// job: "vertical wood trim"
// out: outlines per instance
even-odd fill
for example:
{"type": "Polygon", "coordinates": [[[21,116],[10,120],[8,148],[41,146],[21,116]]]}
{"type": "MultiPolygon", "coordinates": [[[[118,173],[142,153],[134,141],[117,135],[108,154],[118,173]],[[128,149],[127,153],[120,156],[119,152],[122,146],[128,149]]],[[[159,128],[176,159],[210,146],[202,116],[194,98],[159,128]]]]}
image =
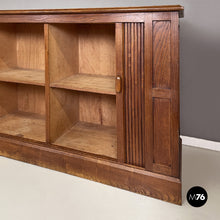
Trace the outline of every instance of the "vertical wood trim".
{"type": "Polygon", "coordinates": [[[179,157],[181,153],[181,150],[179,142],[180,142],[179,136],[180,134],[180,130],[179,132],[180,126],[179,122],[180,120],[180,104],[179,99],[180,101],[179,86],[179,17],[177,12],[172,12],[174,13],[171,13],[171,63],[171,92],[172,90],[171,97],[171,112],[172,110],[171,119],[171,130],[172,158],[172,176],[177,177],[181,176],[180,175],[180,161],[181,161],[179,157]]]}
{"type": "MultiPolygon", "coordinates": [[[[128,73],[129,69],[128,64],[128,53],[129,49],[128,40],[128,24],[124,24],[124,29],[125,31],[124,35],[125,35],[124,39],[125,43],[124,45],[125,49],[125,56],[124,54],[125,59],[125,63],[124,68],[125,68],[125,72],[128,73]]],[[[125,119],[126,127],[125,125],[126,131],[126,141],[126,148],[125,150],[126,156],[125,160],[128,164],[129,162],[129,145],[127,144],[129,141],[129,125],[128,127],[129,122],[129,118],[128,114],[125,114],[125,119]]],[[[124,88],[125,92],[125,107],[129,106],[128,105],[129,89],[128,91],[129,85],[129,81],[128,77],[125,77],[125,84],[124,88]]]]}
{"type": "Polygon", "coordinates": [[[124,116],[125,118],[124,109],[124,59],[124,34],[125,30],[124,29],[124,25],[121,23],[116,23],[115,26],[115,33],[116,53],[116,76],[120,76],[122,81],[122,85],[121,86],[122,88],[120,93],[116,93],[116,98],[117,118],[117,135],[118,133],[117,140],[117,158],[119,162],[124,163],[125,161],[125,121],[124,116]]]}
{"type": "Polygon", "coordinates": [[[152,85],[152,35],[152,14],[151,13],[145,15],[145,24],[144,22],[145,28],[145,43],[144,47],[145,61],[145,149],[144,147],[145,151],[144,153],[145,157],[145,169],[151,171],[152,171],[153,167],[153,144],[154,146],[153,139],[153,112],[152,85]]]}
{"type": "Polygon", "coordinates": [[[50,86],[49,73],[49,26],[48,24],[44,24],[44,31],[45,49],[45,93],[46,117],[46,142],[50,143],[50,134],[49,117],[50,116],[49,109],[50,106],[49,101],[50,86]]]}
{"type": "Polygon", "coordinates": [[[144,141],[143,129],[144,125],[142,112],[143,110],[144,97],[143,92],[143,85],[144,77],[143,70],[144,52],[143,48],[144,28],[143,23],[125,23],[125,86],[125,107],[126,127],[125,125],[126,133],[126,162],[133,165],[143,167],[144,165],[143,151],[144,141]]]}
{"type": "Polygon", "coordinates": [[[140,40],[140,50],[142,55],[141,56],[140,62],[141,62],[140,66],[141,70],[141,79],[142,77],[141,86],[140,96],[141,104],[141,109],[140,113],[141,117],[141,123],[142,121],[141,127],[142,137],[140,137],[143,142],[143,146],[140,146],[142,154],[143,163],[143,167],[145,167],[145,159],[146,161],[145,152],[145,138],[144,140],[145,134],[145,98],[145,79],[146,81],[145,72],[145,47],[144,49],[145,43],[145,38],[144,40],[145,32],[145,28],[144,23],[141,23],[140,35],[143,36],[140,40]]]}

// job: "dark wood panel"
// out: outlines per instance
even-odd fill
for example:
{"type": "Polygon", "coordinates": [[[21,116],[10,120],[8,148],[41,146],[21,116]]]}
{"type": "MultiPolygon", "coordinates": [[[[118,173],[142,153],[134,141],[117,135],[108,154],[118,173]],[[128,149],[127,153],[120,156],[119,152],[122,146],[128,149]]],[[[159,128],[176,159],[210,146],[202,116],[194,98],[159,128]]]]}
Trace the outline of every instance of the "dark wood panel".
{"type": "Polygon", "coordinates": [[[144,146],[143,138],[144,136],[143,105],[144,101],[143,88],[144,79],[143,68],[143,49],[144,27],[143,23],[126,23],[125,26],[125,104],[126,126],[126,162],[133,165],[140,166],[144,166],[143,150],[144,146]]]}
{"type": "Polygon", "coordinates": [[[170,113],[170,100],[157,98],[154,98],[153,102],[154,122],[154,151],[153,162],[157,164],[161,164],[167,166],[171,166],[171,147],[170,126],[170,120],[171,122],[170,113]]]}
{"type": "Polygon", "coordinates": [[[144,51],[145,57],[144,56],[145,66],[145,79],[144,86],[145,92],[144,90],[145,96],[145,136],[144,138],[145,142],[145,146],[144,150],[145,154],[145,169],[151,171],[153,170],[153,108],[152,87],[152,68],[153,64],[152,60],[152,13],[150,13],[145,15],[145,25],[144,29],[145,39],[144,51]]]}
{"type": "Polygon", "coordinates": [[[37,15],[33,14],[29,15],[7,15],[0,15],[0,23],[105,23],[124,22],[143,22],[144,20],[144,13],[131,13],[133,14],[125,13],[120,13],[112,14],[110,13],[106,14],[102,13],[104,14],[59,14],[61,15],[53,14],[37,15]]]}
{"type": "Polygon", "coordinates": [[[106,13],[133,12],[140,12],[167,11],[179,11],[179,12],[182,17],[184,8],[180,5],[166,5],[162,6],[151,6],[131,7],[122,7],[102,8],[85,8],[65,9],[54,9],[26,10],[0,10],[0,14],[58,14],[77,13],[83,14],[86,13],[106,13]]]}
{"type": "Polygon", "coordinates": [[[171,95],[171,90],[169,89],[163,89],[157,88],[153,88],[152,91],[152,97],[165,98],[170,99],[172,94],[171,95]]]}
{"type": "Polygon", "coordinates": [[[170,47],[171,49],[170,42],[170,21],[153,21],[153,87],[160,88],[170,88],[170,74],[171,76],[170,69],[171,60],[170,47]]]}
{"type": "Polygon", "coordinates": [[[149,196],[180,205],[181,203],[181,184],[179,179],[149,172],[141,169],[136,169],[135,167],[123,165],[112,161],[102,160],[94,157],[90,157],[83,154],[74,154],[66,152],[40,145],[34,144],[30,144],[8,138],[0,137],[0,155],[22,161],[48,168],[59,171],[85,178],[92,180],[138,193],[149,196]]]}
{"type": "Polygon", "coordinates": [[[180,156],[179,133],[179,43],[178,20],[178,13],[163,12],[165,13],[154,13],[146,15],[145,24],[145,55],[146,53],[145,62],[146,63],[145,70],[146,79],[145,82],[145,124],[146,128],[145,133],[145,155],[146,159],[145,164],[145,169],[155,172],[176,177],[180,177],[180,156]]]}
{"type": "Polygon", "coordinates": [[[175,12],[171,14],[171,46],[172,44],[171,51],[171,88],[172,92],[171,103],[171,126],[172,148],[172,176],[179,177],[180,175],[181,162],[180,155],[181,148],[179,147],[180,145],[180,138],[179,140],[180,132],[180,90],[179,85],[180,81],[179,76],[179,22],[178,13],[175,12]]]}

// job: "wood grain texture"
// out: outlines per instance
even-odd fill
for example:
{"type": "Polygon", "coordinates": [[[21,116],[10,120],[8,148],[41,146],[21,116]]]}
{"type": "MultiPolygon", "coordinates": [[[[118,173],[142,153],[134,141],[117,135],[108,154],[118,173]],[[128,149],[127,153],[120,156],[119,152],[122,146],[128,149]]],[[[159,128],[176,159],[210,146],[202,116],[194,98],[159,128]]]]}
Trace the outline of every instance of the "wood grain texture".
{"type": "Polygon", "coordinates": [[[170,101],[166,99],[155,98],[153,101],[154,121],[154,153],[153,162],[157,164],[163,164],[161,165],[171,166],[171,150],[170,145],[171,147],[170,124],[171,119],[170,116],[170,101]]]}
{"type": "Polygon", "coordinates": [[[180,179],[181,159],[181,142],[179,138],[179,40],[178,19],[183,10],[181,6],[155,7],[61,10],[0,11],[0,155],[24,161],[57,170],[157,198],[177,204],[181,204],[181,183],[180,179]],[[120,77],[120,82],[116,83],[117,94],[115,90],[115,76],[120,77]]]}
{"type": "Polygon", "coordinates": [[[44,35],[45,53],[45,104],[46,122],[46,142],[49,143],[50,141],[50,83],[49,66],[49,24],[44,24],[44,35]]]}
{"type": "Polygon", "coordinates": [[[45,142],[45,106],[44,91],[44,87],[40,87],[31,85],[17,84],[13,83],[1,82],[0,85],[0,133],[10,135],[14,137],[18,137],[30,139],[36,141],[45,142]]]}
{"type": "Polygon", "coordinates": [[[17,69],[7,69],[9,70],[0,71],[0,81],[9,82],[19,83],[26,84],[36,85],[43,86],[45,85],[45,72],[41,70],[35,70],[17,69]]]}
{"type": "Polygon", "coordinates": [[[152,6],[126,7],[122,7],[102,8],[85,8],[65,9],[48,9],[20,10],[0,10],[0,14],[48,14],[55,14],[78,13],[82,14],[93,13],[115,13],[124,12],[122,13],[129,12],[144,12],[163,11],[180,11],[180,13],[184,10],[183,6],[179,5],[165,5],[163,6],[152,6]]]}
{"type": "Polygon", "coordinates": [[[8,114],[9,113],[15,112],[18,110],[17,93],[17,88],[14,84],[10,84],[5,82],[0,82],[0,117],[1,117],[8,114]],[[8,98],[9,97],[11,98],[8,98]]]}
{"type": "Polygon", "coordinates": [[[49,107],[50,119],[49,123],[50,125],[50,142],[52,143],[66,131],[72,127],[79,119],[79,99],[78,94],[68,90],[54,89],[50,89],[50,109],[49,107]]]}
{"type": "Polygon", "coordinates": [[[11,68],[9,67],[15,67],[17,62],[17,55],[15,50],[16,46],[16,35],[14,31],[15,25],[13,24],[0,24],[0,49],[1,47],[0,54],[0,70],[7,70],[11,68]]]}
{"type": "Polygon", "coordinates": [[[84,93],[60,89],[51,89],[50,96],[50,139],[52,143],[54,142],[67,131],[78,122],[84,122],[99,125],[109,126],[116,127],[116,103],[115,96],[111,96],[82,92],[84,93]]]}
{"type": "Polygon", "coordinates": [[[89,93],[79,93],[79,121],[108,126],[112,126],[116,127],[116,100],[115,96],[104,95],[89,93]]]}
{"type": "Polygon", "coordinates": [[[44,28],[42,24],[18,24],[14,27],[16,27],[16,38],[17,44],[16,48],[17,56],[17,68],[30,69],[45,70],[45,57],[44,36],[44,28]]]}
{"type": "Polygon", "coordinates": [[[71,129],[67,131],[60,137],[54,142],[55,145],[62,146],[85,152],[92,153],[98,155],[102,155],[107,157],[116,158],[117,158],[117,144],[116,131],[115,127],[111,127],[107,126],[99,125],[83,122],[77,122],[71,129]]]}
{"type": "Polygon", "coordinates": [[[125,107],[126,127],[125,125],[126,133],[126,162],[133,165],[140,166],[144,166],[144,159],[143,152],[144,144],[143,140],[144,134],[143,111],[144,96],[143,95],[144,74],[143,73],[143,60],[144,56],[143,51],[144,25],[141,23],[126,23],[125,26],[125,107]]]}
{"type": "Polygon", "coordinates": [[[45,115],[45,91],[44,87],[28,85],[18,84],[17,87],[18,111],[25,112],[33,113],[41,115],[45,115]]]}
{"type": "Polygon", "coordinates": [[[173,161],[172,168],[172,175],[176,177],[180,176],[181,163],[180,152],[181,154],[180,141],[180,90],[179,86],[180,82],[180,69],[179,65],[180,61],[179,52],[179,44],[180,46],[179,37],[179,22],[178,13],[174,12],[171,15],[171,43],[172,47],[171,52],[171,73],[172,71],[171,79],[172,77],[171,86],[172,91],[171,105],[171,109],[172,113],[171,118],[171,126],[172,148],[172,157],[173,161]]]}
{"type": "Polygon", "coordinates": [[[0,155],[22,161],[48,168],[95,181],[117,187],[137,193],[149,196],[180,205],[181,203],[181,183],[179,179],[158,174],[138,169],[130,166],[96,158],[80,154],[74,154],[51,148],[41,145],[25,143],[23,142],[6,138],[0,137],[0,155]]]}
{"type": "Polygon", "coordinates": [[[115,63],[115,24],[82,24],[78,26],[79,42],[79,73],[89,74],[102,75],[111,76],[115,76],[116,72],[115,63]]]}
{"type": "Polygon", "coordinates": [[[75,25],[69,24],[53,24],[55,25],[49,24],[48,27],[48,52],[49,50],[48,59],[48,68],[50,79],[50,83],[58,82],[58,81],[70,76],[76,73],[78,73],[79,67],[78,42],[78,38],[77,29],[75,25]]]}
{"type": "Polygon", "coordinates": [[[145,154],[145,169],[151,171],[153,171],[153,138],[154,140],[153,133],[153,109],[152,88],[152,72],[153,62],[152,54],[153,56],[152,43],[152,17],[153,15],[154,14],[150,13],[145,15],[144,31],[145,37],[144,53],[145,55],[144,59],[145,67],[144,65],[145,77],[144,87],[145,101],[145,136],[144,138],[145,142],[145,146],[144,150],[145,154]]]}
{"type": "Polygon", "coordinates": [[[113,76],[116,74],[115,61],[115,24],[110,24],[106,25],[100,24],[57,24],[55,25],[49,25],[49,68],[50,82],[52,87],[63,88],[75,90],[109,94],[115,94],[115,88],[113,76]],[[108,76],[105,79],[104,76],[108,76]]]}
{"type": "Polygon", "coordinates": [[[74,74],[69,77],[67,77],[57,82],[53,83],[51,83],[51,87],[58,88],[63,88],[72,90],[90,92],[104,94],[116,95],[115,86],[115,77],[109,76],[96,75],[86,74],[74,74]]]}
{"type": "Polygon", "coordinates": [[[0,38],[1,42],[0,44],[1,48],[0,57],[0,70],[11,69],[21,69],[40,70],[44,70],[45,68],[44,40],[43,28],[43,24],[0,24],[0,38]]]}
{"type": "Polygon", "coordinates": [[[170,89],[153,88],[152,91],[152,97],[163,98],[170,99],[171,97],[171,93],[170,89]]]}
{"type": "Polygon", "coordinates": [[[124,24],[120,23],[116,23],[115,26],[115,37],[116,57],[116,77],[120,77],[121,91],[117,93],[116,94],[116,103],[117,125],[116,123],[117,129],[117,158],[118,162],[123,163],[127,162],[126,161],[125,144],[125,108],[124,97],[125,93],[124,70],[124,62],[125,58],[124,53],[124,47],[125,35],[124,24]]]}
{"type": "Polygon", "coordinates": [[[51,23],[49,24],[55,23],[53,24],[62,23],[93,23],[95,24],[100,23],[108,23],[113,24],[111,23],[128,22],[143,22],[144,20],[144,13],[131,13],[133,14],[127,13],[109,13],[107,14],[104,13],[100,14],[63,14],[33,15],[4,15],[0,15],[0,23],[51,23]]]}
{"type": "Polygon", "coordinates": [[[45,118],[37,114],[30,113],[18,112],[19,113],[14,113],[8,114],[2,117],[0,117],[0,133],[24,138],[42,142],[45,142],[46,138],[45,137],[45,118]]]}
{"type": "Polygon", "coordinates": [[[154,13],[151,15],[146,15],[146,35],[147,37],[145,50],[147,54],[148,64],[146,70],[145,68],[147,80],[145,88],[145,93],[147,98],[146,103],[146,126],[148,127],[146,135],[146,154],[147,158],[145,166],[147,170],[172,176],[179,177],[180,173],[179,164],[180,159],[179,156],[179,90],[179,59],[178,18],[178,13],[163,12],[165,13],[154,13]],[[152,53],[148,52],[152,49],[152,53]]]}
{"type": "Polygon", "coordinates": [[[153,21],[153,54],[154,52],[153,59],[153,87],[169,89],[170,87],[170,77],[171,73],[170,67],[171,59],[171,55],[170,48],[171,50],[170,39],[170,21],[153,21]]]}

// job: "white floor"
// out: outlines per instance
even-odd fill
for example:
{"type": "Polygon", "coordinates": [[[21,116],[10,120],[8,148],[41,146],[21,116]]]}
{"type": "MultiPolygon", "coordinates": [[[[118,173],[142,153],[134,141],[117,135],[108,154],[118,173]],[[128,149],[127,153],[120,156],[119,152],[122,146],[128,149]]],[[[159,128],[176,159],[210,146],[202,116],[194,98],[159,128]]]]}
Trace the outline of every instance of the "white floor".
{"type": "Polygon", "coordinates": [[[220,152],[213,151],[183,146],[183,205],[179,206],[112,187],[54,171],[5,158],[0,157],[0,220],[78,220],[85,219],[104,220],[108,219],[115,220],[137,220],[141,219],[152,220],[160,220],[165,219],[174,220],[204,220],[215,220],[220,219],[220,152]],[[199,208],[191,207],[186,200],[186,193],[190,187],[200,185],[206,189],[208,193],[208,201],[203,207],[199,208]]]}

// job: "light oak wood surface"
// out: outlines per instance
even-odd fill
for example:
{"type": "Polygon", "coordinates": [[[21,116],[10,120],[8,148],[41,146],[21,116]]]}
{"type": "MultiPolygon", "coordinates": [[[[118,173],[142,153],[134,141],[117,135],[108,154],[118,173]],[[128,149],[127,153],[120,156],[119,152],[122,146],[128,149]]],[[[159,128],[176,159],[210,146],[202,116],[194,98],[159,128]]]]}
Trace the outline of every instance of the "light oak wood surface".
{"type": "Polygon", "coordinates": [[[16,69],[10,69],[2,71],[0,71],[0,81],[9,82],[19,83],[26,84],[36,85],[43,86],[45,85],[45,72],[41,70],[32,70],[22,69],[18,69],[14,68],[16,69]]]}
{"type": "Polygon", "coordinates": [[[116,94],[115,89],[115,77],[109,76],[92,75],[84,74],[74,74],[69,77],[65,78],[64,79],[54,83],[51,83],[51,87],[59,88],[63,88],[73,90],[81,91],[98,93],[103,94],[109,94],[114,95],[116,94]]]}
{"type": "Polygon", "coordinates": [[[39,116],[38,114],[34,114],[21,112],[16,112],[18,113],[14,113],[8,114],[2,117],[0,117],[0,133],[11,135],[24,138],[31,139],[36,141],[45,142],[45,120],[43,116],[39,116]]]}
{"type": "Polygon", "coordinates": [[[113,127],[104,126],[83,122],[77,122],[71,129],[66,132],[59,138],[53,143],[60,146],[68,147],[66,148],[71,148],[85,152],[101,155],[117,159],[117,140],[116,129],[113,127]]]}

